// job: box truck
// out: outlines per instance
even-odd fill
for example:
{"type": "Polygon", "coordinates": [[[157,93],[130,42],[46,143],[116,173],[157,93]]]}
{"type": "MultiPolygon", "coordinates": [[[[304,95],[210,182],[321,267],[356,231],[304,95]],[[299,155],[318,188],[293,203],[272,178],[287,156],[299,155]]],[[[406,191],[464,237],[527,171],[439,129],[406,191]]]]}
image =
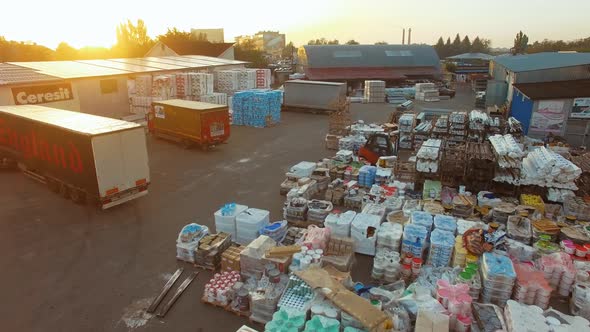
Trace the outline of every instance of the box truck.
{"type": "Polygon", "coordinates": [[[223,105],[177,99],[153,102],[152,111],[148,117],[148,125],[150,130],[155,136],[179,142],[186,148],[190,147],[195,143],[199,144],[203,150],[207,150],[211,146],[217,145],[227,141],[230,134],[229,111],[227,106],[223,105]]]}
{"type": "Polygon", "coordinates": [[[139,124],[110,118],[34,105],[20,105],[18,106],[0,106],[0,159],[9,164],[11,160],[26,174],[47,185],[49,189],[77,203],[96,202],[103,210],[148,194],[150,179],[145,131],[139,124]]]}
{"type": "Polygon", "coordinates": [[[337,110],[339,105],[343,104],[346,100],[346,83],[298,80],[291,80],[284,83],[283,110],[286,111],[323,112],[329,112],[337,110]]]}

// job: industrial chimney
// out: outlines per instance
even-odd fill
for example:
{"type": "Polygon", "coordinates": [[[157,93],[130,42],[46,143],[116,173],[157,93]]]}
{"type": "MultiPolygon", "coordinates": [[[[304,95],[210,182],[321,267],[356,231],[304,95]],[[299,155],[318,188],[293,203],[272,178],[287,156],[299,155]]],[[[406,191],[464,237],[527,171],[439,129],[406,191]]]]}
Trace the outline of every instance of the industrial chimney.
{"type": "Polygon", "coordinates": [[[402,46],[405,42],[405,29],[404,27],[402,34],[402,46]]]}
{"type": "Polygon", "coordinates": [[[411,44],[411,33],[412,29],[410,28],[409,27],[408,34],[408,44],[411,44]]]}

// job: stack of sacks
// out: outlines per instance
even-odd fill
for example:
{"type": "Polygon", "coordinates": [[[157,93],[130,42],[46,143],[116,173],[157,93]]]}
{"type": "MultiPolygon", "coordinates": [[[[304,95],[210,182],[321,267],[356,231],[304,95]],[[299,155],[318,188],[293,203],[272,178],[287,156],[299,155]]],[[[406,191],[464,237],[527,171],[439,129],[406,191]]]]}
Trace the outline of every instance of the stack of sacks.
{"type": "Polygon", "coordinates": [[[150,96],[152,91],[152,76],[150,75],[140,75],[135,77],[135,94],[138,96],[150,96]]]}
{"type": "Polygon", "coordinates": [[[417,154],[416,170],[419,172],[428,173],[437,173],[439,164],[439,154],[442,142],[442,140],[438,139],[428,139],[420,148],[417,154]]]}
{"type": "Polygon", "coordinates": [[[309,321],[306,322],[304,332],[315,332],[319,331],[328,332],[340,332],[340,322],[336,319],[329,318],[319,315],[317,315],[312,317],[309,321]]]}
{"type": "Polygon", "coordinates": [[[519,263],[514,265],[517,277],[517,281],[514,290],[513,298],[520,303],[536,305],[543,309],[547,309],[550,300],[552,288],[548,283],[544,276],[543,272],[537,270],[529,264],[519,263]]]}
{"type": "Polygon", "coordinates": [[[561,296],[569,296],[573,284],[575,280],[576,270],[569,255],[564,252],[559,252],[542,256],[539,261],[541,269],[543,270],[545,277],[549,282],[550,286],[556,289],[561,296]]]}
{"type": "Polygon", "coordinates": [[[350,237],[351,224],[356,216],[356,211],[347,211],[343,213],[339,211],[334,211],[326,217],[324,223],[325,227],[330,229],[332,235],[342,237],[350,237]]]}
{"type": "Polygon", "coordinates": [[[483,111],[476,110],[472,110],[469,115],[469,129],[473,130],[480,131],[484,130],[486,125],[489,123],[490,119],[489,115],[483,111]]]}
{"type": "Polygon", "coordinates": [[[264,332],[280,332],[287,331],[291,329],[294,330],[299,331],[303,330],[306,320],[306,312],[285,307],[281,307],[279,310],[274,313],[271,321],[265,324],[264,332]]]}
{"type": "Polygon", "coordinates": [[[439,279],[436,285],[436,291],[437,299],[450,314],[449,323],[452,331],[468,331],[471,325],[471,304],[473,300],[469,293],[469,287],[467,284],[459,283],[455,285],[451,285],[447,280],[439,279]]]}
{"type": "Polygon", "coordinates": [[[451,216],[437,214],[437,215],[434,216],[434,225],[436,229],[438,229],[450,232],[454,235],[456,231],[457,227],[457,225],[456,218],[451,216]]]}
{"type": "Polygon", "coordinates": [[[353,135],[349,136],[343,137],[339,139],[339,149],[342,150],[346,150],[351,151],[355,154],[357,154],[360,148],[365,144],[367,140],[364,136],[360,135],[353,135]]]}
{"type": "Polygon", "coordinates": [[[392,175],[392,169],[390,168],[377,168],[376,174],[375,177],[375,184],[379,185],[379,186],[387,184],[392,175]]]}
{"type": "Polygon", "coordinates": [[[510,299],[515,281],[516,275],[512,261],[508,257],[486,252],[482,257],[482,266],[483,288],[481,299],[483,303],[491,303],[502,307],[510,299]]]}
{"type": "Polygon", "coordinates": [[[276,242],[267,236],[262,235],[248,244],[245,249],[240,252],[240,270],[243,275],[250,275],[259,278],[263,275],[265,268],[264,266],[266,261],[263,259],[266,252],[269,249],[276,246],[276,242]]]}
{"type": "Polygon", "coordinates": [[[367,214],[369,214],[374,215],[379,217],[381,222],[385,221],[386,211],[386,210],[385,206],[381,204],[371,203],[366,203],[361,212],[367,214]]]}
{"type": "Polygon", "coordinates": [[[400,258],[399,252],[387,249],[385,250],[382,249],[377,252],[373,263],[373,267],[372,271],[371,276],[374,280],[382,280],[388,283],[392,283],[399,280],[399,275],[401,271],[400,258]]]}
{"type": "Polygon", "coordinates": [[[253,208],[249,208],[236,216],[236,235],[235,242],[239,244],[246,245],[258,237],[260,230],[269,224],[269,211],[253,208]]]}
{"type": "Polygon", "coordinates": [[[239,71],[231,70],[216,71],[216,85],[217,91],[226,93],[231,95],[232,94],[239,90],[239,71]]]}
{"type": "Polygon", "coordinates": [[[364,94],[363,98],[365,103],[383,103],[385,100],[385,82],[376,80],[366,80],[365,83],[364,94]]]}
{"type": "Polygon", "coordinates": [[[277,90],[250,90],[238,92],[232,97],[232,108],[233,112],[232,119],[234,124],[257,127],[265,127],[269,124],[268,122],[276,123],[280,122],[281,103],[282,93],[277,90]]]}
{"type": "Polygon", "coordinates": [[[256,69],[256,84],[255,88],[262,89],[269,89],[271,84],[271,73],[270,69],[256,69]]]}
{"type": "Polygon", "coordinates": [[[572,190],[564,189],[548,188],[547,195],[547,200],[549,201],[563,203],[568,199],[566,198],[572,198],[576,196],[574,192],[572,190]]]}
{"type": "Polygon", "coordinates": [[[379,228],[377,236],[377,244],[376,249],[377,253],[383,250],[387,250],[392,251],[399,252],[401,244],[401,240],[403,233],[403,225],[398,223],[384,222],[379,228]]]}
{"type": "Polygon", "coordinates": [[[281,220],[283,221],[278,221],[264,227],[260,231],[260,235],[264,235],[268,236],[280,244],[285,237],[287,232],[288,224],[286,220],[281,220]]]}
{"type": "Polygon", "coordinates": [[[423,226],[429,233],[432,229],[433,221],[433,218],[431,214],[427,212],[421,211],[413,211],[411,214],[411,223],[413,224],[423,226]]]}
{"type": "Polygon", "coordinates": [[[215,225],[216,233],[223,232],[230,234],[233,240],[237,239],[236,224],[236,216],[241,213],[248,209],[248,207],[244,205],[240,205],[235,203],[227,203],[220,209],[214,213],[215,225]]]}
{"type": "Polygon", "coordinates": [[[537,306],[523,304],[510,300],[504,309],[507,331],[512,332],[528,331],[545,332],[588,331],[589,322],[584,318],[577,316],[569,316],[553,309],[545,311],[537,306]]]}
{"type": "Polygon", "coordinates": [[[198,99],[202,102],[210,103],[212,104],[227,105],[228,101],[227,98],[227,94],[223,93],[210,93],[212,94],[202,95],[198,99]]]}
{"type": "Polygon", "coordinates": [[[458,235],[455,239],[455,243],[452,262],[451,265],[454,267],[458,267],[456,266],[462,267],[466,265],[466,259],[467,251],[463,243],[463,237],[462,235],[458,235]]]}
{"type": "Polygon", "coordinates": [[[183,227],[177,238],[177,259],[188,262],[193,263],[195,262],[195,250],[198,246],[201,239],[208,234],[209,229],[205,226],[199,225],[195,223],[191,223],[183,227]]]}
{"type": "Polygon", "coordinates": [[[498,165],[502,168],[521,168],[521,161],[525,154],[512,135],[506,134],[508,135],[496,135],[489,137],[491,143],[497,156],[498,165]]]}
{"type": "Polygon", "coordinates": [[[521,173],[522,177],[520,183],[524,185],[535,185],[543,187],[551,187],[563,189],[577,190],[578,189],[574,182],[583,172],[580,168],[559,154],[543,147],[540,147],[529,153],[523,160],[521,173]]]}
{"type": "Polygon", "coordinates": [[[205,95],[209,95],[213,93],[214,80],[214,76],[212,74],[200,73],[188,73],[188,95],[199,97],[205,95]]]}
{"type": "Polygon", "coordinates": [[[428,236],[429,231],[424,227],[419,225],[413,224],[407,224],[404,228],[402,244],[401,253],[404,255],[413,255],[411,256],[422,258],[424,253],[426,240],[428,236]]]}
{"type": "Polygon", "coordinates": [[[351,236],[355,242],[355,251],[358,253],[374,256],[376,248],[377,231],[381,223],[381,218],[374,215],[358,213],[352,222],[351,227],[351,236]]]}
{"type": "Polygon", "coordinates": [[[429,255],[428,262],[432,265],[436,267],[444,267],[449,265],[455,242],[455,239],[453,233],[438,229],[434,229],[431,234],[430,241],[431,242],[429,255]]]}
{"type": "Polygon", "coordinates": [[[305,236],[303,243],[309,249],[320,249],[325,250],[326,247],[330,238],[330,228],[320,228],[314,225],[310,225],[307,230],[307,234],[305,236]]]}
{"type": "Polygon", "coordinates": [[[165,100],[173,98],[176,96],[175,89],[176,86],[175,81],[175,75],[160,75],[154,77],[152,83],[152,96],[156,98],[161,98],[161,100],[165,100]]]}
{"type": "Polygon", "coordinates": [[[360,168],[359,173],[359,185],[365,187],[370,187],[374,184],[376,175],[377,169],[375,166],[365,165],[360,168]]]}
{"type": "Polygon", "coordinates": [[[188,77],[188,73],[178,73],[176,74],[175,75],[175,81],[176,97],[179,98],[183,98],[189,95],[190,95],[190,86],[188,77]]]}
{"type": "Polygon", "coordinates": [[[256,88],[256,70],[254,69],[243,69],[245,70],[240,70],[238,76],[238,90],[247,90],[256,88]]]}

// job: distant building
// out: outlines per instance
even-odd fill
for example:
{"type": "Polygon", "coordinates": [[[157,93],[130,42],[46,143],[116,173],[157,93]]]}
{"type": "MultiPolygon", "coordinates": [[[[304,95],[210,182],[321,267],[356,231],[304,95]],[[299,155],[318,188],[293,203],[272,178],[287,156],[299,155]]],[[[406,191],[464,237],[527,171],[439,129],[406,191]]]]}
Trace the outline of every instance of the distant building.
{"type": "Polygon", "coordinates": [[[223,27],[218,29],[191,29],[191,37],[194,39],[199,39],[203,36],[206,41],[208,41],[212,43],[224,43],[224,31],[223,27]]]}
{"type": "MultiPolygon", "coordinates": [[[[590,79],[590,53],[581,53],[544,52],[540,53],[511,56],[496,56],[490,63],[489,73],[497,83],[505,85],[497,91],[507,97],[500,104],[512,101],[514,89],[513,85],[517,83],[532,83],[573,80],[586,79],[590,79]]],[[[487,94],[486,98],[490,98],[490,94],[487,94]]]]}
{"type": "Polygon", "coordinates": [[[179,56],[186,55],[198,55],[222,58],[230,60],[234,60],[234,44],[230,43],[213,43],[201,41],[183,41],[176,43],[171,43],[165,44],[159,41],[145,54],[145,57],[179,56]]]}
{"type": "Polygon", "coordinates": [[[432,46],[411,44],[413,45],[305,45],[299,51],[299,60],[302,65],[307,78],[311,80],[330,81],[347,81],[354,86],[361,85],[363,80],[384,80],[391,83],[398,83],[408,79],[433,79],[440,78],[441,72],[440,59],[432,46]]]}
{"type": "Polygon", "coordinates": [[[277,31],[260,31],[254,35],[236,36],[236,43],[239,45],[250,42],[254,45],[256,49],[263,51],[272,56],[280,56],[286,44],[286,39],[285,34],[282,34],[277,31]]]}

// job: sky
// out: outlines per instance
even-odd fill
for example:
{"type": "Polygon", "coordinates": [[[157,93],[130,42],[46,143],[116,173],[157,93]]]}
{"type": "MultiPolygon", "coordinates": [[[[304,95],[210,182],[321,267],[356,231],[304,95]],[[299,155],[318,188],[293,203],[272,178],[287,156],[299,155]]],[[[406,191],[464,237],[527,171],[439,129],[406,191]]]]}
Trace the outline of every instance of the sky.
{"type": "Polygon", "coordinates": [[[136,0],[101,0],[88,5],[89,1],[51,0],[35,0],[26,2],[10,1],[2,4],[2,18],[0,22],[0,34],[10,40],[31,41],[54,49],[62,40],[77,48],[85,46],[112,46],[116,40],[116,25],[129,19],[145,21],[150,36],[154,37],[173,27],[187,31],[193,28],[224,28],[226,42],[232,42],[235,36],[253,34],[260,30],[278,30],[298,46],[317,38],[337,39],[342,43],[353,38],[362,44],[372,44],[378,41],[385,41],[391,44],[400,44],[403,28],[412,28],[412,43],[435,44],[439,36],[443,37],[468,34],[472,41],[475,36],[491,39],[493,47],[510,47],[517,32],[521,30],[528,35],[530,41],[549,39],[571,40],[590,36],[590,24],[587,17],[590,10],[590,0],[496,0],[492,1],[468,0],[404,0],[306,0],[288,1],[252,0],[248,1],[224,0],[209,1],[193,0],[140,1],[136,0]]]}

